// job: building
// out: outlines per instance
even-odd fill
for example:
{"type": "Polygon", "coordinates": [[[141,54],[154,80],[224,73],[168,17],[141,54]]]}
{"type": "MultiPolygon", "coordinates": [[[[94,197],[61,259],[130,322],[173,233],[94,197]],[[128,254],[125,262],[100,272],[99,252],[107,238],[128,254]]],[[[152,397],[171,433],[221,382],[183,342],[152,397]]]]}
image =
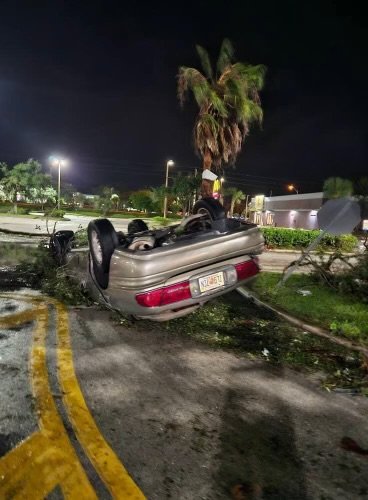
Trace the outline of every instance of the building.
{"type": "Polygon", "coordinates": [[[250,219],[255,223],[262,226],[271,226],[291,228],[318,229],[317,213],[324,202],[323,192],[316,193],[296,194],[291,195],[268,197],[261,195],[252,198],[250,205],[250,219]]]}

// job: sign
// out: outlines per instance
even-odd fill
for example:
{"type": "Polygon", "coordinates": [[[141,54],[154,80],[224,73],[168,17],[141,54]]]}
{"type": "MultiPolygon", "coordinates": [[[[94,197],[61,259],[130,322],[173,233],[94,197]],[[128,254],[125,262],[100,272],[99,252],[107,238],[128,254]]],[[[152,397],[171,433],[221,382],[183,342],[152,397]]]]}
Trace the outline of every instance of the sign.
{"type": "Polygon", "coordinates": [[[363,221],[362,228],[364,231],[368,231],[368,219],[364,219],[363,221]]]}
{"type": "Polygon", "coordinates": [[[361,220],[361,210],[358,202],[347,199],[332,199],[325,203],[318,212],[317,217],[320,229],[334,235],[338,235],[351,233],[354,228],[358,225],[361,220]]]}

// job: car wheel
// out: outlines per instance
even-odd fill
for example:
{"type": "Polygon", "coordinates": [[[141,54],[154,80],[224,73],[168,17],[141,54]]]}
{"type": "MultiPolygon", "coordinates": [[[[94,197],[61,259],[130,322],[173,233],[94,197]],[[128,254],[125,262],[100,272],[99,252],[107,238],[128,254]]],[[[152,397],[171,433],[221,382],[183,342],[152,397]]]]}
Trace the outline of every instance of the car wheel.
{"type": "Polygon", "coordinates": [[[149,230],[149,229],[146,223],[141,219],[133,219],[128,225],[128,233],[131,234],[142,232],[149,230]]]}
{"type": "Polygon", "coordinates": [[[53,257],[56,261],[59,266],[64,265],[65,263],[66,254],[71,250],[72,242],[74,236],[74,232],[70,230],[62,230],[58,231],[51,236],[49,246],[51,253],[53,257]]]}
{"type": "Polygon", "coordinates": [[[210,197],[200,199],[196,202],[193,208],[193,214],[202,214],[208,216],[212,220],[218,220],[223,219],[227,216],[224,208],[219,201],[210,197]]]}
{"type": "Polygon", "coordinates": [[[109,279],[110,262],[113,252],[119,243],[117,234],[113,226],[109,220],[105,219],[96,219],[98,220],[91,221],[88,226],[88,235],[89,247],[93,265],[93,271],[98,284],[101,288],[105,289],[108,287],[109,279]]]}

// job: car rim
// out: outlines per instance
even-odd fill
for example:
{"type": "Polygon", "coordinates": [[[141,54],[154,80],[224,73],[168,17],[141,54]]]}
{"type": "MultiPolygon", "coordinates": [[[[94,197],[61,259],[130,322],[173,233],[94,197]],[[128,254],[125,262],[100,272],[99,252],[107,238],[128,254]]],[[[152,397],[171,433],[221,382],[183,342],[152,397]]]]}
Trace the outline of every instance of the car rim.
{"type": "Polygon", "coordinates": [[[211,221],[212,219],[210,212],[208,210],[204,208],[200,208],[197,212],[198,214],[202,214],[207,216],[211,221]]]}
{"type": "Polygon", "coordinates": [[[93,253],[95,259],[97,264],[101,265],[103,260],[103,255],[100,240],[98,235],[96,231],[92,231],[91,238],[91,245],[93,253]]]}

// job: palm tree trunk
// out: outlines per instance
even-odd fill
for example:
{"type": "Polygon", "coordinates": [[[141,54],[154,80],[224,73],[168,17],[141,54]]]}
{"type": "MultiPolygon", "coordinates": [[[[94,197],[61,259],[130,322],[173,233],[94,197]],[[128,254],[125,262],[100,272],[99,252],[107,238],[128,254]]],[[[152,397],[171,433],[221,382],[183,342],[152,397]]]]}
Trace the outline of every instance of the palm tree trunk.
{"type": "MultiPolygon", "coordinates": [[[[212,197],[213,191],[213,181],[208,180],[206,179],[202,179],[201,190],[201,194],[202,198],[207,197],[212,197]]],[[[205,169],[211,170],[212,163],[212,159],[211,154],[209,150],[207,150],[203,157],[203,170],[207,170],[205,169]]]]}
{"type": "Polygon", "coordinates": [[[234,216],[233,215],[235,203],[235,200],[232,199],[231,201],[230,212],[230,217],[234,216]]]}

